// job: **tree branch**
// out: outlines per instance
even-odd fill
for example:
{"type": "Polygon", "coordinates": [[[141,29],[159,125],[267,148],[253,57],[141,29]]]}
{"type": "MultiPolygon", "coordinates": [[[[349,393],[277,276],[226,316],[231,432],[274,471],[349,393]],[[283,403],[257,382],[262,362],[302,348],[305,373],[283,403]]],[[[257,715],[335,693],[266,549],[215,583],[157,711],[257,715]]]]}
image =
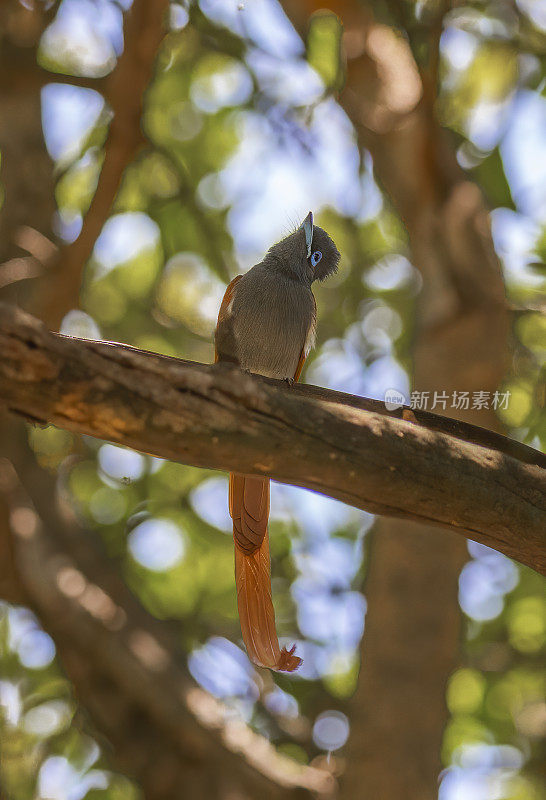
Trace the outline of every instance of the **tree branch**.
{"type": "MultiPolygon", "coordinates": [[[[73,307],[77,306],[84,267],[93,250],[94,245],[112,208],[125,170],[145,141],[140,126],[143,96],[151,77],[153,64],[164,33],[164,17],[168,8],[168,0],[150,3],[146,0],[135,0],[127,15],[124,33],[125,48],[116,67],[106,83],[105,94],[113,112],[113,117],[105,146],[105,156],[97,187],[90,206],[85,216],[79,236],[63,250],[54,275],[48,274],[46,284],[39,287],[42,294],[38,299],[41,317],[52,327],[57,328],[64,315],[73,307]]],[[[65,80],[59,74],[59,81],[65,80]]]]}
{"type": "Polygon", "coordinates": [[[379,412],[379,404],[312,387],[279,388],[278,382],[244,374],[234,367],[198,364],[165,357],[123,346],[64,337],[48,332],[42,323],[13,307],[0,305],[0,399],[9,409],[31,419],[112,441],[161,457],[202,467],[268,475],[277,480],[313,489],[373,513],[405,518],[450,528],[546,574],[546,458],[530,448],[478,428],[427,414],[423,422],[409,408],[397,416],[379,412]]]}
{"type": "Polygon", "coordinates": [[[92,89],[99,92],[105,91],[107,82],[104,77],[92,77],[62,73],[52,72],[36,63],[35,50],[14,45],[8,38],[3,44],[0,54],[0,90],[6,98],[24,92],[37,92],[50,83],[61,83],[79,87],[92,89]]]}

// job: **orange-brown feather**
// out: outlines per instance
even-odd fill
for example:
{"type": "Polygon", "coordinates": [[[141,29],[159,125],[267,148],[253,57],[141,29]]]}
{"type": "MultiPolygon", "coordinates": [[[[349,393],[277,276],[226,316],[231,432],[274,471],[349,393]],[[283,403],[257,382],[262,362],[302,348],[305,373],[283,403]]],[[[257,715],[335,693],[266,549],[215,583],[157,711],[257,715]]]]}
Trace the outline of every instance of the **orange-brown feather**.
{"type": "Polygon", "coordinates": [[[300,356],[294,377],[294,381],[297,382],[300,376],[306,359],[307,354],[304,347],[301,352],[300,356]]]}
{"type": "MultiPolygon", "coordinates": [[[[227,314],[229,305],[233,297],[236,285],[242,276],[238,274],[230,283],[227,287],[220,307],[217,322],[217,327],[225,321],[227,314]]],[[[215,345],[215,362],[219,362],[219,355],[215,345]]]]}
{"type": "Polygon", "coordinates": [[[246,554],[235,543],[235,568],[238,608],[242,633],[249,657],[255,664],[272,669],[291,672],[298,668],[302,660],[293,654],[295,646],[289,651],[285,648],[280,649],[275,626],[275,615],[272,601],[269,547],[268,534],[266,530],[261,546],[251,554],[246,554]]]}

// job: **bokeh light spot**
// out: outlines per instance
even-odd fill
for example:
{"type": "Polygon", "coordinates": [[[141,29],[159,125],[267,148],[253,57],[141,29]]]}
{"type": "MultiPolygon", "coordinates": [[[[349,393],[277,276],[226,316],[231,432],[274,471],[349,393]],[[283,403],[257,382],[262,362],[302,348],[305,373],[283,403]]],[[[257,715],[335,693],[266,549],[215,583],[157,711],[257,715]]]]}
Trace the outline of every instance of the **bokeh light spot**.
{"type": "Polygon", "coordinates": [[[138,563],[152,571],[162,572],[172,568],[182,560],[186,549],[184,539],[180,528],[174,523],[168,520],[152,518],[141,523],[130,533],[128,546],[132,555],[138,563]]]}
{"type": "Polygon", "coordinates": [[[313,727],[313,740],[318,747],[326,751],[333,751],[342,747],[347,741],[349,734],[349,721],[344,713],[334,710],[329,710],[322,713],[317,717],[313,727]]]}

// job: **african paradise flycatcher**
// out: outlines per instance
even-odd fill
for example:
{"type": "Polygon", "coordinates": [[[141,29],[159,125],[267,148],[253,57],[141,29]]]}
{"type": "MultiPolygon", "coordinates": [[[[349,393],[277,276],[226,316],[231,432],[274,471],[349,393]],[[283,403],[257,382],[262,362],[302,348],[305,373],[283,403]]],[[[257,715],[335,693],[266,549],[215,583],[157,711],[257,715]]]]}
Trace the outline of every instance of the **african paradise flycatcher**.
{"type": "MultiPolygon", "coordinates": [[[[311,211],[299,229],[270,248],[262,262],[251,268],[246,274],[235,277],[228,286],[220,308],[215,335],[216,361],[237,363],[243,370],[277,379],[298,380],[305,360],[314,342],[316,319],[316,302],[310,286],[315,279],[323,280],[337,270],[340,255],[333,241],[323,229],[314,225],[311,211]]],[[[249,657],[255,664],[282,671],[294,671],[301,663],[301,659],[294,655],[295,645],[289,650],[279,648],[272,600],[268,533],[269,499],[269,478],[229,473],[229,508],[232,519],[235,550],[235,569],[238,607],[242,633],[249,657]]]]}

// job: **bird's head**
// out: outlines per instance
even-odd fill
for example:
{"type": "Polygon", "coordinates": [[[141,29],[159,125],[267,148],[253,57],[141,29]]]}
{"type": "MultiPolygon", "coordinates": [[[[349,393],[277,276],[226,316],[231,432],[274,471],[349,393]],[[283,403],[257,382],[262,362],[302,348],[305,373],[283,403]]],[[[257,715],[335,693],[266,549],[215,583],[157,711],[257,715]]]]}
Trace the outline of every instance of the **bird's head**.
{"type": "Polygon", "coordinates": [[[313,215],[310,211],[308,216],[297,230],[270,248],[264,262],[292,277],[310,283],[317,279],[322,281],[337,270],[340,258],[340,254],[330,236],[321,228],[313,224],[313,215]]]}

